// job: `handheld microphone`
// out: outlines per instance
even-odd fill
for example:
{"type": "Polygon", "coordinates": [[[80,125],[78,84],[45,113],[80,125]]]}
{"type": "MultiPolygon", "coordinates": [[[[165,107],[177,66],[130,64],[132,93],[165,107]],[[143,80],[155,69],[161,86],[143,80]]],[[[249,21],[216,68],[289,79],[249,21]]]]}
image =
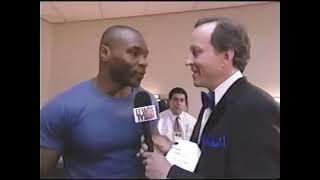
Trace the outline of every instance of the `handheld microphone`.
{"type": "Polygon", "coordinates": [[[156,110],[155,105],[153,105],[150,97],[148,93],[144,91],[141,91],[136,94],[134,101],[134,109],[133,109],[135,121],[137,123],[142,123],[144,138],[145,136],[145,141],[148,146],[148,150],[149,152],[153,152],[154,151],[152,137],[149,121],[157,119],[157,114],[156,110]]]}

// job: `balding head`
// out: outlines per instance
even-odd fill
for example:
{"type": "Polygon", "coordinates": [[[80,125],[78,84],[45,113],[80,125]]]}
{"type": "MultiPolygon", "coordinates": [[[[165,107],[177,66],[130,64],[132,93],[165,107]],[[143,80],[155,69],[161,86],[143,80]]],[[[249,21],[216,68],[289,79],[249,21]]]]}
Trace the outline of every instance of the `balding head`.
{"type": "Polygon", "coordinates": [[[146,58],[149,52],[147,45],[141,33],[132,27],[117,25],[109,28],[105,31],[101,39],[99,55],[100,62],[99,63],[99,76],[107,79],[111,79],[112,82],[122,86],[130,86],[135,87],[139,86],[142,79],[146,71],[147,64],[146,58]]]}
{"type": "Polygon", "coordinates": [[[125,39],[130,38],[130,36],[138,36],[142,37],[141,33],[135,29],[131,27],[122,25],[117,25],[109,27],[104,33],[101,39],[100,45],[105,45],[109,47],[110,48],[116,45],[125,39]]]}
{"type": "Polygon", "coordinates": [[[233,61],[233,65],[242,72],[244,71],[250,57],[250,40],[248,35],[244,26],[237,22],[231,19],[223,17],[214,17],[210,18],[203,18],[197,21],[195,25],[195,30],[200,29],[205,32],[210,32],[211,30],[211,35],[210,39],[211,43],[215,50],[221,52],[231,50],[235,52],[235,55],[233,61]]]}

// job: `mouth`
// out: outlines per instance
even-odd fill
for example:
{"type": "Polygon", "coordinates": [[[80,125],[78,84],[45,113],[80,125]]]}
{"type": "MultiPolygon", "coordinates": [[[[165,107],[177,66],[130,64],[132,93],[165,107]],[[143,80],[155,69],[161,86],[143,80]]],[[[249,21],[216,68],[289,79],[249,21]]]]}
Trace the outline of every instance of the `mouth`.
{"type": "Polygon", "coordinates": [[[197,67],[193,66],[192,65],[191,70],[193,72],[192,76],[193,74],[193,77],[200,74],[200,71],[197,67]]]}
{"type": "Polygon", "coordinates": [[[193,73],[193,75],[199,74],[199,71],[192,71],[193,73]]]}
{"type": "Polygon", "coordinates": [[[136,72],[135,75],[138,79],[143,79],[143,78],[145,74],[145,72],[136,72]]]}

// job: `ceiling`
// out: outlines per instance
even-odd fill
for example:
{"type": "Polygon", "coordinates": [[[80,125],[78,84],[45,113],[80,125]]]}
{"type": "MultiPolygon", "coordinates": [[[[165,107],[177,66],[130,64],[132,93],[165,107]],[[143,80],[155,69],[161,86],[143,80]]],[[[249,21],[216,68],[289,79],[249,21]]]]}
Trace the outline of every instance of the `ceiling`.
{"type": "Polygon", "coordinates": [[[240,1],[236,2],[193,2],[189,1],[185,2],[159,2],[151,2],[149,1],[145,2],[139,1],[135,2],[129,1],[125,2],[116,1],[112,2],[40,2],[40,17],[45,20],[51,23],[61,23],[83,21],[105,19],[126,17],[139,16],[159,14],[201,10],[210,9],[231,7],[248,5],[262,3],[271,3],[269,2],[244,2],[240,1]]]}

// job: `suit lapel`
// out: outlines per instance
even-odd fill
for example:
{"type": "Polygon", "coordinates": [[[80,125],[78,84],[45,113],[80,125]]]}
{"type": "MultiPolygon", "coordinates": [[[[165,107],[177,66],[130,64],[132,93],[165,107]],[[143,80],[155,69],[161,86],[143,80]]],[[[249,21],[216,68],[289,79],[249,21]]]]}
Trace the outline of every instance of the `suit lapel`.
{"type": "Polygon", "coordinates": [[[199,162],[196,169],[196,172],[204,174],[211,177],[222,178],[226,177],[226,158],[225,154],[228,148],[228,129],[221,122],[218,126],[218,123],[224,120],[224,115],[228,110],[232,104],[236,102],[243,93],[245,93],[247,88],[244,88],[249,84],[244,76],[233,83],[223,96],[213,111],[210,115],[206,125],[202,134],[201,141],[199,145],[203,153],[200,158],[199,162]],[[219,145],[219,139],[223,137],[223,146],[219,145]],[[206,164],[211,163],[209,168],[206,164]],[[216,143],[218,146],[211,146],[216,143]],[[211,170],[214,169],[214,171],[211,170]]]}
{"type": "Polygon", "coordinates": [[[243,87],[247,85],[248,82],[246,78],[244,76],[233,83],[220,100],[219,102],[212,113],[210,115],[207,123],[204,128],[203,134],[207,134],[205,133],[211,130],[210,129],[214,126],[220,121],[222,116],[225,112],[226,111],[228,106],[229,106],[236,101],[243,91],[243,87]]]}
{"type": "Polygon", "coordinates": [[[200,126],[201,128],[202,117],[205,109],[202,107],[199,114],[197,121],[192,134],[190,140],[191,141],[197,143],[199,134],[200,126]]]}

